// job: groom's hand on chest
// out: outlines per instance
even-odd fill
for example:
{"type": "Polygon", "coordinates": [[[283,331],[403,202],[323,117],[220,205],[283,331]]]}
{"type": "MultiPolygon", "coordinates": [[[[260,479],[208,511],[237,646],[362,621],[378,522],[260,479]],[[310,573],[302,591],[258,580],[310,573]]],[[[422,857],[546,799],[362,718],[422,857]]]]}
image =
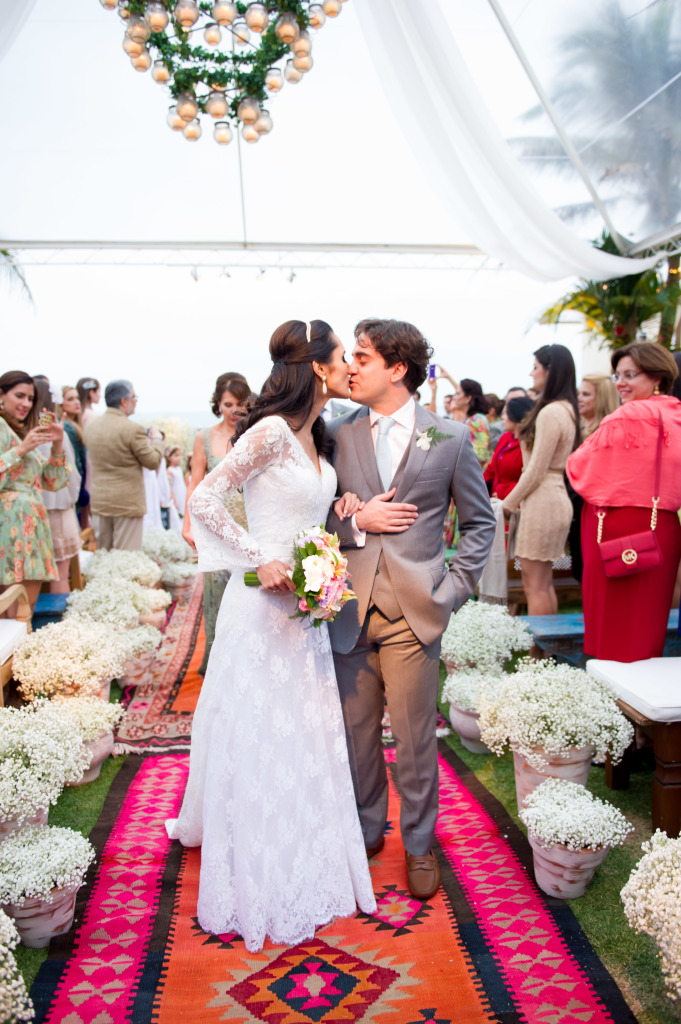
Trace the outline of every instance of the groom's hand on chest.
{"type": "Polygon", "coordinates": [[[418,516],[417,506],[406,503],[400,503],[392,504],[391,500],[397,489],[392,487],[389,491],[376,495],[368,501],[362,509],[356,513],[355,522],[358,529],[370,533],[398,533],[405,532],[415,521],[418,516]]]}

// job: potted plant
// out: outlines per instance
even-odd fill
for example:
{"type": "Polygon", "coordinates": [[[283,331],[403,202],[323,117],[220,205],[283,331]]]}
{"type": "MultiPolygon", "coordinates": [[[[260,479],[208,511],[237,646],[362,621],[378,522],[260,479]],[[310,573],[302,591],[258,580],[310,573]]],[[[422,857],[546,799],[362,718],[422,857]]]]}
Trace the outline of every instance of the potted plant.
{"type": "Polygon", "coordinates": [[[191,547],[179,536],[175,532],[156,527],[144,531],[142,546],[143,553],[154,560],[163,570],[168,563],[189,562],[194,561],[195,555],[191,547]]]}
{"type": "Polygon", "coordinates": [[[24,980],[17,966],[13,952],[19,940],[19,934],[13,921],[7,914],[0,910],[0,1019],[7,1024],[26,1024],[34,1019],[34,1009],[26,988],[24,980]]]}
{"type": "Polygon", "coordinates": [[[162,585],[169,590],[174,599],[184,599],[191,594],[197,573],[196,565],[186,562],[166,562],[161,566],[162,572],[162,585]]]}
{"type": "Polygon", "coordinates": [[[112,627],[88,618],[69,616],[60,622],[49,624],[23,638],[15,651],[13,659],[13,674],[20,683],[19,689],[26,700],[33,700],[39,697],[50,697],[56,694],[104,694],[111,678],[120,676],[125,658],[125,650],[112,627]]]}
{"type": "Polygon", "coordinates": [[[67,785],[76,786],[91,782],[99,776],[102,764],[111,753],[114,745],[113,727],[119,723],[124,713],[124,707],[118,703],[107,703],[94,696],[76,696],[72,697],[55,698],[53,705],[61,713],[80,730],[82,741],[89,755],[89,765],[80,779],[69,781],[67,785]]]}
{"type": "Polygon", "coordinates": [[[533,639],[526,626],[520,619],[511,616],[504,606],[469,600],[456,614],[452,615],[442,637],[441,654],[449,674],[459,668],[476,668],[481,671],[491,672],[500,671],[515,652],[526,651],[532,646],[533,639]]]}
{"type": "Polygon", "coordinates": [[[453,727],[459,735],[462,745],[468,750],[474,753],[491,753],[490,748],[481,741],[479,722],[479,702],[483,689],[494,689],[503,674],[498,671],[493,673],[483,672],[473,669],[461,669],[449,675],[442,686],[441,701],[449,703],[449,719],[453,727]]]}
{"type": "Polygon", "coordinates": [[[663,831],[657,830],[649,841],[642,843],[643,857],[633,870],[627,882],[621,891],[625,914],[630,925],[637,931],[649,935],[658,947],[662,970],[671,999],[676,1000],[681,998],[681,889],[679,882],[681,875],[681,838],[672,839],[663,831]]]}
{"type": "Polygon", "coordinates": [[[122,685],[131,686],[136,686],[148,676],[154,659],[155,653],[163,638],[161,632],[152,625],[143,625],[120,634],[121,641],[125,646],[125,661],[121,680],[122,685]]]}
{"type": "Polygon", "coordinates": [[[615,764],[620,760],[633,737],[633,728],[617,706],[614,690],[608,685],[569,665],[559,665],[550,659],[539,661],[524,659],[517,667],[516,672],[502,678],[495,689],[481,694],[479,707],[481,740],[499,756],[508,745],[513,750],[518,808],[522,810],[526,796],[547,777],[565,778],[585,785],[593,756],[602,761],[608,754],[615,764]]]}
{"type": "Polygon", "coordinates": [[[83,618],[108,625],[113,629],[129,629],[138,624],[139,612],[135,598],[136,590],[143,590],[138,585],[122,578],[97,577],[86,585],[84,589],[73,591],[67,599],[66,619],[83,618]]]}
{"type": "Polygon", "coordinates": [[[85,874],[95,855],[91,843],[79,833],[69,828],[46,826],[31,826],[13,834],[0,844],[0,906],[14,920],[23,945],[33,948],[44,948],[53,936],[67,931],[72,927],[77,892],[83,883],[85,874]]]}
{"type": "Polygon", "coordinates": [[[88,765],[89,757],[83,745],[81,731],[75,723],[64,719],[47,700],[19,708],[5,707],[0,709],[0,839],[27,824],[45,824],[49,806],[55,802],[66,784],[79,780],[88,765]]]}
{"type": "Polygon", "coordinates": [[[161,575],[160,567],[150,558],[141,551],[110,550],[112,551],[97,551],[87,565],[84,574],[88,582],[97,578],[103,578],[107,579],[118,578],[138,583],[144,587],[153,587],[160,581],[161,575]]]}
{"type": "Polygon", "coordinates": [[[581,785],[563,779],[548,778],[530,793],[519,816],[528,829],[528,839],[533,850],[535,876],[538,886],[548,894],[562,899],[579,897],[584,893],[597,867],[604,860],[611,846],[621,845],[633,828],[618,808],[595,797],[581,785]]]}

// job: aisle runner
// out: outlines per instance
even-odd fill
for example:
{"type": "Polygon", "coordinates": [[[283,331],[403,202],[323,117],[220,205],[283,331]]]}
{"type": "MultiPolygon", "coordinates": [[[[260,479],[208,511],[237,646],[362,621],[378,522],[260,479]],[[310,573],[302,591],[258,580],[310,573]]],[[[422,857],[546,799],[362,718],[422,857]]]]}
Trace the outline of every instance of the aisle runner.
{"type": "Polygon", "coordinates": [[[97,874],[79,901],[80,931],[54,941],[32,991],[39,1020],[51,1024],[167,1024],[221,1021],[272,1024],[424,1024],[481,1024],[495,1021],[505,1024],[636,1024],[616,986],[593,953],[570,910],[559,901],[542,898],[526,870],[529,847],[501,807],[475,780],[445,746],[441,747],[441,807],[437,834],[444,886],[429,904],[414,900],[406,890],[402,846],[398,836],[399,798],[391,782],[388,835],[384,851],[371,863],[378,908],[376,914],[338,920],[320,929],[313,939],[291,949],[267,945],[261,953],[250,955],[237,935],[208,936],[195,920],[200,853],[167,842],[162,821],[179,807],[188,767],[187,754],[129,759],[115,781],[93,837],[101,852],[97,874]],[[108,817],[128,789],[112,830],[108,817]]]}
{"type": "Polygon", "coordinates": [[[153,662],[151,680],[123,692],[123,702],[127,705],[125,715],[116,733],[118,752],[138,752],[189,749],[193,714],[201,687],[202,678],[197,671],[203,657],[205,639],[202,611],[202,577],[200,573],[190,597],[175,604],[165,630],[163,642],[153,662]]]}

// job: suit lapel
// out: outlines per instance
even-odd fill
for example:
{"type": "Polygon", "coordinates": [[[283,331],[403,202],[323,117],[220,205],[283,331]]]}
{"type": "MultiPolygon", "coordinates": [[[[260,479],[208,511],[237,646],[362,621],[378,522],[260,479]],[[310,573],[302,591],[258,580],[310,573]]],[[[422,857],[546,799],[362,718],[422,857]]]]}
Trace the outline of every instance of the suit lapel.
{"type": "Polygon", "coordinates": [[[366,407],[363,412],[358,414],[351,431],[357,455],[358,464],[373,495],[384,492],[378,471],[371,430],[369,411],[366,407]]]}
{"type": "Polygon", "coordinates": [[[431,425],[428,416],[418,402],[416,402],[415,415],[415,429],[406,452],[406,464],[403,460],[394,479],[397,489],[393,501],[400,502],[404,500],[404,496],[408,493],[414,481],[421,470],[429,455],[429,451],[416,447],[416,431],[424,431],[431,425]]]}

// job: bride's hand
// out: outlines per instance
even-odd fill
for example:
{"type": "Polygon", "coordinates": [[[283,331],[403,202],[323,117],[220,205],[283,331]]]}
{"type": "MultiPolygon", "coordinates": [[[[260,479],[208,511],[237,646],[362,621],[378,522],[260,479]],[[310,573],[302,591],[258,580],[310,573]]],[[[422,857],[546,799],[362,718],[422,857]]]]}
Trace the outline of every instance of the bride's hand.
{"type": "Polygon", "coordinates": [[[274,560],[259,567],[256,571],[262,587],[272,592],[293,591],[295,587],[289,575],[291,571],[290,567],[280,560],[274,560]]]}
{"type": "Polygon", "coordinates": [[[342,522],[346,518],[350,518],[363,508],[366,503],[359,499],[357,495],[351,492],[347,492],[334,503],[334,512],[342,522]]]}

